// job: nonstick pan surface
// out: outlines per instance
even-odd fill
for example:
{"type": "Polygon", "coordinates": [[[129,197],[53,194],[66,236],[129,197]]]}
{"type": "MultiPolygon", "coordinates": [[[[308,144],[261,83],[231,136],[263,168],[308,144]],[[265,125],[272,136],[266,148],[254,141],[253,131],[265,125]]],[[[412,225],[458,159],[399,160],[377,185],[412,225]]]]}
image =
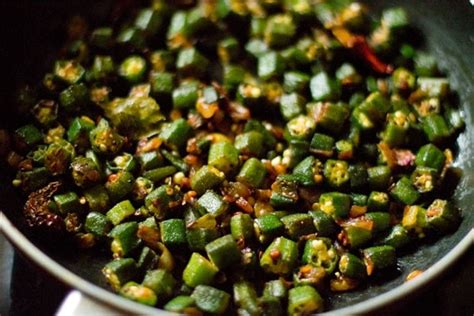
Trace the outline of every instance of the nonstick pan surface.
{"type": "MultiPolygon", "coordinates": [[[[328,299],[328,309],[351,314],[371,311],[399,300],[427,285],[473,244],[474,208],[474,35],[474,7],[466,0],[409,0],[387,1],[365,1],[374,12],[386,7],[400,5],[408,9],[413,25],[422,31],[426,48],[436,56],[443,71],[447,73],[454,89],[459,95],[459,103],[464,112],[466,128],[457,140],[458,154],[455,165],[463,170],[463,175],[454,193],[454,199],[463,212],[464,221],[456,232],[443,238],[426,243],[419,247],[407,250],[399,259],[399,270],[381,280],[375,280],[365,288],[352,292],[335,295],[328,299]],[[408,272],[417,269],[425,270],[432,267],[418,278],[402,286],[408,272]],[[341,309],[350,305],[350,309],[341,309]]],[[[64,36],[64,26],[67,19],[76,14],[84,15],[93,24],[105,24],[113,1],[92,1],[88,0],[58,1],[6,0],[0,2],[0,37],[2,41],[0,52],[0,61],[2,74],[0,82],[0,128],[13,127],[19,124],[10,105],[11,92],[20,83],[38,81],[39,75],[48,69],[55,57],[64,36]]],[[[10,185],[10,175],[5,171],[0,171],[0,208],[6,217],[0,219],[5,234],[25,256],[62,281],[92,297],[117,308],[136,313],[145,314],[161,312],[124,299],[103,289],[108,289],[99,270],[110,260],[105,252],[78,252],[70,244],[39,238],[26,229],[21,210],[23,202],[10,185]]]]}

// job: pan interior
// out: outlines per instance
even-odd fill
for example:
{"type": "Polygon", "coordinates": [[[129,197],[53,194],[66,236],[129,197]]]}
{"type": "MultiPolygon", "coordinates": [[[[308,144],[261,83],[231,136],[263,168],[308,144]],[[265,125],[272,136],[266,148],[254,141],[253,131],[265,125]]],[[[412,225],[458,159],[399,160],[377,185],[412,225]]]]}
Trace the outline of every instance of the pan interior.
{"type": "MultiPolygon", "coordinates": [[[[467,1],[439,0],[435,7],[430,0],[415,1],[407,0],[365,1],[374,12],[380,11],[383,7],[401,5],[408,9],[413,24],[422,31],[426,40],[427,50],[433,53],[437,58],[441,67],[448,75],[454,90],[459,92],[460,105],[464,109],[466,129],[457,140],[459,153],[455,165],[463,170],[463,176],[454,194],[454,199],[463,212],[464,221],[456,232],[441,239],[426,243],[407,251],[399,259],[399,270],[381,280],[374,280],[365,288],[352,292],[335,295],[329,298],[330,309],[336,309],[360,302],[388,291],[403,283],[406,275],[411,271],[417,269],[425,270],[440,259],[464,237],[474,225],[474,214],[471,207],[474,203],[474,154],[472,149],[474,142],[474,103],[474,45],[471,32],[474,28],[474,15],[465,14],[472,9],[467,1]]],[[[18,83],[33,82],[39,79],[38,75],[47,71],[62,42],[65,21],[72,16],[78,14],[86,17],[94,25],[101,25],[110,9],[112,1],[75,0],[69,1],[7,1],[0,2],[0,33],[3,43],[0,52],[4,80],[0,86],[0,127],[11,127],[18,124],[12,113],[10,94],[18,83]]],[[[0,173],[0,204],[7,217],[34,243],[52,258],[74,273],[95,284],[107,288],[99,271],[109,259],[105,251],[78,252],[68,244],[56,243],[34,236],[26,229],[21,212],[22,199],[17,195],[9,183],[11,175],[6,171],[0,173]]]]}

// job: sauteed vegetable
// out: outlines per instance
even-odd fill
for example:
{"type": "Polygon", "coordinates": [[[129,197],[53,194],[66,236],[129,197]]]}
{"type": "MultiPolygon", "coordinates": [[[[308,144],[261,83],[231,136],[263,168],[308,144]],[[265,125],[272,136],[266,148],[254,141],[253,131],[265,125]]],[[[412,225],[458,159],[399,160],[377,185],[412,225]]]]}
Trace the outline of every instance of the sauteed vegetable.
{"type": "Polygon", "coordinates": [[[386,9],[378,20],[369,16],[365,5],[348,0],[176,1],[153,0],[147,8],[127,7],[112,25],[91,29],[77,16],[68,29],[68,40],[58,59],[40,83],[19,91],[17,109],[29,123],[10,131],[0,130],[0,153],[16,175],[11,183],[25,194],[24,216],[31,228],[54,235],[71,236],[83,251],[96,247],[110,249],[111,261],[101,271],[114,291],[136,302],[183,314],[305,315],[324,310],[328,294],[354,290],[397,267],[397,257],[404,248],[455,231],[461,220],[460,210],[449,200],[449,180],[456,171],[452,166],[454,141],[465,125],[448,80],[439,70],[435,58],[420,50],[410,35],[414,31],[403,8],[386,9]]]}

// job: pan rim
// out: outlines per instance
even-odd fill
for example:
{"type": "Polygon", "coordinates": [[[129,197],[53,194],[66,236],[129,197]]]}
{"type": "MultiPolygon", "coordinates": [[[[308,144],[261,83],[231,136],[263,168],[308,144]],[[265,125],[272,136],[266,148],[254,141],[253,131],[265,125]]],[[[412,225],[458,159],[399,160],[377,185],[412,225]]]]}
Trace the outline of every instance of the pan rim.
{"type": "MultiPolygon", "coordinates": [[[[94,284],[84,279],[70,271],[55,261],[39,249],[20,232],[9,220],[3,212],[0,212],[0,232],[19,250],[38,266],[51,275],[63,283],[93,299],[114,308],[136,314],[159,315],[175,315],[160,309],[150,307],[125,299],[94,284]]],[[[374,311],[395,302],[412,293],[424,286],[446,271],[448,267],[462,257],[474,243],[474,228],[471,228],[458,244],[418,277],[409,282],[404,283],[387,292],[369,299],[347,307],[323,313],[322,315],[335,315],[362,314],[374,311]]]]}

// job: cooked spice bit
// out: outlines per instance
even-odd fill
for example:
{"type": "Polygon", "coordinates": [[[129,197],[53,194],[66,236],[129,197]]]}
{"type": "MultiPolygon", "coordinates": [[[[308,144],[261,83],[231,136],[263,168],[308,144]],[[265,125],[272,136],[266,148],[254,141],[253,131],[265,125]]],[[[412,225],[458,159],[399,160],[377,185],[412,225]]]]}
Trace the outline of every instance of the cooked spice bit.
{"type": "Polygon", "coordinates": [[[40,190],[30,193],[24,207],[23,211],[29,226],[33,227],[37,227],[48,230],[57,231],[62,231],[65,227],[63,219],[59,215],[52,213],[49,208],[50,200],[55,193],[59,190],[62,184],[57,181],[50,183],[40,190]]]}
{"type": "Polygon", "coordinates": [[[410,281],[421,275],[424,272],[421,270],[415,270],[411,272],[407,275],[405,280],[408,281],[410,281]]]}

